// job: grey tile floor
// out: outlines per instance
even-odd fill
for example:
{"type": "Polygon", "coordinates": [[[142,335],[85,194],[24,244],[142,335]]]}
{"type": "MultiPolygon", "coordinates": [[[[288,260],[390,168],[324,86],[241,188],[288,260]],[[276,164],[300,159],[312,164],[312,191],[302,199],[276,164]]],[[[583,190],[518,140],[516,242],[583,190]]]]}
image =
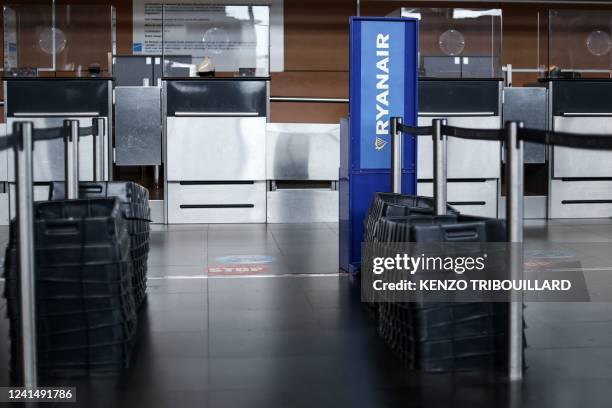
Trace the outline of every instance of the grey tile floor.
{"type": "MultiPolygon", "coordinates": [[[[378,337],[373,319],[361,304],[359,293],[350,276],[338,273],[338,226],[334,224],[274,225],[212,225],[154,226],[151,236],[148,300],[141,314],[137,347],[132,367],[120,375],[58,380],[54,383],[78,386],[78,406],[87,407],[377,407],[448,407],[455,406],[494,407],[609,407],[612,384],[612,303],[529,303],[526,310],[528,348],[525,356],[529,366],[520,392],[509,388],[502,379],[468,375],[418,375],[403,368],[378,337]]],[[[571,220],[550,222],[527,221],[525,233],[527,250],[565,253],[600,273],[599,282],[612,282],[612,251],[607,250],[612,238],[612,220],[571,220]]],[[[0,367],[8,367],[7,321],[0,318],[0,367]]],[[[8,384],[7,369],[0,369],[0,386],[8,384]]],[[[0,245],[6,245],[7,228],[0,228],[0,245]]]]}

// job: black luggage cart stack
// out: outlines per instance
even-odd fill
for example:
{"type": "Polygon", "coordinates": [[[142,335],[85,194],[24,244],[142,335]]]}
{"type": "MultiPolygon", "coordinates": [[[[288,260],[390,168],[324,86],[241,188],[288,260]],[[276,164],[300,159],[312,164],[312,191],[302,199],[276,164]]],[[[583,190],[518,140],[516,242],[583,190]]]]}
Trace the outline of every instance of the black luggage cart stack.
{"type": "MultiPolygon", "coordinates": [[[[482,302],[476,303],[424,302],[393,302],[387,301],[378,303],[378,326],[381,337],[409,368],[426,372],[441,372],[506,368],[507,348],[508,307],[506,303],[482,302]]],[[[447,215],[437,216],[432,214],[433,200],[429,198],[380,193],[375,196],[366,219],[366,238],[374,242],[387,243],[412,242],[417,243],[454,241],[452,242],[505,242],[505,221],[461,215],[450,207],[447,215]]]]}
{"type": "MultiPolygon", "coordinates": [[[[133,278],[128,225],[121,212],[119,200],[115,198],[64,200],[34,203],[34,223],[38,366],[41,373],[84,374],[93,371],[117,370],[128,366],[137,323],[136,306],[134,301],[133,278]]],[[[7,314],[10,320],[11,340],[11,370],[15,378],[20,378],[21,335],[20,330],[19,278],[15,222],[10,226],[10,240],[6,251],[4,275],[6,280],[4,296],[7,300],[7,314]]]]}
{"type": "MultiPolygon", "coordinates": [[[[134,278],[133,283],[134,296],[137,308],[141,306],[146,298],[147,266],[149,248],[150,222],[151,222],[148,190],[135,182],[79,182],[79,198],[119,197],[122,214],[127,221],[127,226],[130,239],[130,251],[133,274],[134,278]]],[[[51,201],[65,198],[64,183],[57,182],[52,185],[50,196],[51,201]]]]}
{"type": "MultiPolygon", "coordinates": [[[[387,217],[407,217],[418,223],[428,223],[433,213],[434,203],[433,199],[428,197],[404,195],[393,193],[385,193],[379,192],[374,194],[372,201],[368,209],[364,222],[364,243],[389,242],[384,236],[388,233],[381,221],[387,217]]],[[[375,305],[374,300],[375,295],[371,283],[368,278],[372,274],[362,274],[362,285],[367,289],[362,292],[366,302],[371,305],[375,305]]],[[[458,213],[452,206],[447,206],[448,218],[456,217],[458,213]]],[[[367,252],[362,260],[362,265],[367,265],[371,263],[366,257],[367,252]]],[[[397,240],[396,242],[408,242],[408,240],[397,240]]]]}

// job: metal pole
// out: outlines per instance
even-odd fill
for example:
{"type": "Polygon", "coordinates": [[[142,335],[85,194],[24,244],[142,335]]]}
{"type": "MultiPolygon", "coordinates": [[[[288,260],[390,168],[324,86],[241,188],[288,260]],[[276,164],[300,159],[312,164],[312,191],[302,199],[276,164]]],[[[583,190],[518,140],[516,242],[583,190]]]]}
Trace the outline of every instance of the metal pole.
{"type": "Polygon", "coordinates": [[[15,165],[17,201],[17,217],[19,260],[21,315],[21,326],[23,381],[23,387],[37,387],[37,353],[35,299],[35,272],[34,251],[33,194],[33,169],[32,165],[33,135],[33,126],[31,122],[18,122],[13,125],[13,133],[18,138],[15,147],[15,165]]]}
{"type": "Polygon", "coordinates": [[[154,188],[159,188],[160,176],[160,167],[161,166],[157,165],[155,166],[154,167],[154,188]]]}
{"type": "Polygon", "coordinates": [[[506,77],[506,86],[508,87],[512,87],[513,79],[513,68],[512,64],[507,64],[506,77]]]}
{"type": "Polygon", "coordinates": [[[433,190],[434,194],[435,212],[436,215],[446,215],[447,203],[447,137],[443,134],[442,129],[448,122],[444,119],[434,119],[432,124],[433,126],[433,142],[434,186],[433,190]]]}
{"type": "Polygon", "coordinates": [[[93,129],[93,133],[94,161],[94,181],[104,181],[104,149],[103,144],[104,140],[103,136],[105,131],[104,119],[100,118],[94,118],[92,122],[93,129]]]}
{"type": "Polygon", "coordinates": [[[391,138],[391,178],[392,192],[398,194],[402,194],[402,158],[403,136],[402,132],[399,129],[398,125],[402,123],[402,117],[392,117],[390,122],[391,138]]]}
{"type": "MultiPolygon", "coordinates": [[[[518,128],[523,126],[523,122],[507,122],[506,127],[506,169],[507,199],[506,212],[507,234],[510,250],[509,264],[510,280],[520,280],[523,276],[523,259],[522,252],[523,232],[524,188],[523,142],[518,139],[518,128]]],[[[509,306],[509,379],[513,381],[521,380],[523,375],[523,293],[519,292],[510,299],[509,306]]]]}
{"type": "Polygon", "coordinates": [[[66,132],[64,140],[65,142],[65,169],[66,199],[78,199],[79,179],[79,120],[64,120],[64,128],[66,132]]]}

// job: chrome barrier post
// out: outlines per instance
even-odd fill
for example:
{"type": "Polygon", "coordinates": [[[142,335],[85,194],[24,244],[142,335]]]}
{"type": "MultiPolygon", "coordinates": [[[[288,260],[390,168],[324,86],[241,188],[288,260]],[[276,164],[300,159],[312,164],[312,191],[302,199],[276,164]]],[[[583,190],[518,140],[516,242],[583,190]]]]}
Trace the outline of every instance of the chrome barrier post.
{"type": "Polygon", "coordinates": [[[64,139],[65,145],[65,183],[66,199],[78,199],[79,173],[79,120],[65,120],[64,123],[65,135],[64,139]]]}
{"type": "Polygon", "coordinates": [[[442,133],[442,126],[446,126],[447,122],[445,119],[434,119],[432,123],[433,131],[433,157],[434,169],[433,174],[434,180],[433,193],[434,191],[435,214],[438,215],[446,215],[447,203],[447,136],[442,133]]]}
{"type": "Polygon", "coordinates": [[[156,188],[159,188],[160,178],[160,167],[161,166],[157,165],[155,166],[154,167],[154,180],[153,180],[155,189],[156,188]]]}
{"type": "Polygon", "coordinates": [[[104,181],[104,147],[103,147],[105,127],[104,119],[100,118],[95,118],[92,120],[93,134],[94,164],[94,181],[104,181]]]}
{"type": "MultiPolygon", "coordinates": [[[[523,142],[518,137],[518,129],[523,126],[523,122],[507,122],[506,127],[506,140],[505,144],[506,154],[506,176],[507,190],[506,209],[507,239],[510,249],[509,265],[510,279],[515,280],[523,279],[523,259],[521,247],[523,241],[524,203],[524,176],[523,153],[523,142]]],[[[510,381],[520,381],[523,376],[523,297],[522,293],[518,293],[509,301],[509,356],[508,373],[510,381]]]]}
{"type": "Polygon", "coordinates": [[[403,134],[399,129],[398,125],[402,124],[402,117],[392,117],[390,121],[391,139],[391,180],[392,192],[398,194],[402,194],[402,160],[403,138],[403,134]]]}
{"type": "Polygon", "coordinates": [[[33,203],[33,126],[32,122],[18,122],[13,125],[13,133],[17,139],[15,146],[15,173],[16,177],[18,245],[19,252],[18,256],[20,287],[21,321],[22,359],[23,373],[23,387],[37,387],[37,354],[35,297],[35,281],[33,203]]]}

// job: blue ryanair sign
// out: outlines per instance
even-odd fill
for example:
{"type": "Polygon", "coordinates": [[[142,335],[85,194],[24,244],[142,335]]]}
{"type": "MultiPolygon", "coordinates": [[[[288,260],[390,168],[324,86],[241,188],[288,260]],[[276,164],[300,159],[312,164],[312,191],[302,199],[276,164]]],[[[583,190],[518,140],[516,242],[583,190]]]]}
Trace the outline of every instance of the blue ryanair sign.
{"type": "Polygon", "coordinates": [[[390,164],[389,125],[391,116],[403,116],[404,84],[403,80],[405,63],[405,29],[404,24],[392,24],[382,21],[374,21],[362,26],[361,37],[361,64],[362,68],[361,79],[361,104],[360,108],[361,136],[360,167],[366,169],[388,168],[390,164]]]}
{"type": "MultiPolygon", "coordinates": [[[[394,116],[402,117],[406,124],[417,124],[418,19],[399,18],[352,17],[350,25],[350,94],[349,117],[341,122],[341,159],[339,183],[340,205],[340,268],[353,273],[359,271],[361,256],[361,244],[363,237],[363,221],[373,194],[377,192],[391,191],[391,163],[390,118],[394,116]]],[[[416,139],[405,135],[402,156],[402,193],[407,194],[416,194],[416,139]]]]}

